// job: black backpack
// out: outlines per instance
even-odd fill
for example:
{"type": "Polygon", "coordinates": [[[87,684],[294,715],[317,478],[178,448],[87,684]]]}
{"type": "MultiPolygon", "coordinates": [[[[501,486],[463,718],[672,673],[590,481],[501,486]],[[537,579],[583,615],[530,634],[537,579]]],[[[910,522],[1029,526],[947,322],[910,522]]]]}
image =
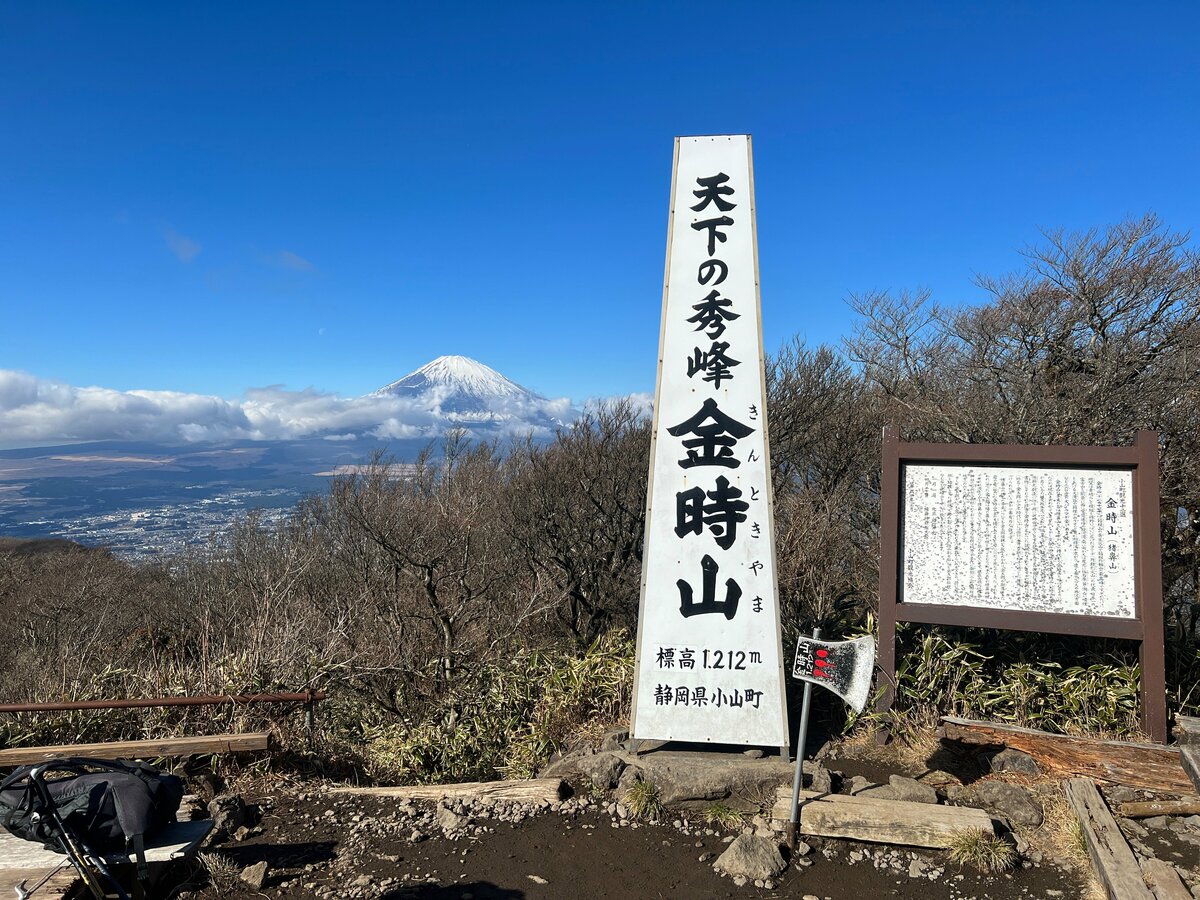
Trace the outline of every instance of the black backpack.
{"type": "Polygon", "coordinates": [[[61,821],[75,839],[96,852],[136,852],[140,869],[144,869],[143,837],[174,821],[184,791],[182,779],[143,763],[127,760],[105,760],[75,757],[54,759],[19,768],[0,783],[0,825],[17,837],[45,844],[46,848],[63,853],[57,823],[61,821]],[[71,774],[49,780],[41,775],[65,773],[71,774]],[[50,807],[58,812],[52,816],[50,807]]]}

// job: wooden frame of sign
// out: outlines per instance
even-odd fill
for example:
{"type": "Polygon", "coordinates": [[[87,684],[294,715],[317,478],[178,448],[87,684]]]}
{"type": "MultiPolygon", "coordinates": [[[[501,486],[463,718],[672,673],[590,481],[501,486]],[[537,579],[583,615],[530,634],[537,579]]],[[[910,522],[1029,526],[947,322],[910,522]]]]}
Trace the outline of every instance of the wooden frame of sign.
{"type": "Polygon", "coordinates": [[[887,713],[894,702],[897,622],[904,622],[1062,634],[1138,641],[1140,650],[1142,727],[1157,743],[1167,740],[1157,432],[1139,430],[1134,447],[902,443],[894,426],[883,431],[880,538],[879,619],[879,665],[886,681],[878,709],[887,713]],[[928,487],[935,482],[943,491],[950,485],[960,505],[952,508],[949,497],[939,496],[931,503],[954,512],[931,541],[929,504],[911,526],[913,547],[906,547],[906,506],[916,507],[936,493],[928,487]],[[1099,526],[1121,538],[1093,537],[1098,513],[1090,508],[1096,500],[1116,510],[1116,499],[1107,495],[1105,485],[1129,483],[1131,496],[1120,495],[1124,521],[1099,512],[1099,526]],[[1020,590],[1031,582],[1031,565],[1045,583],[1061,587],[1060,596],[1020,590]],[[1036,510],[1013,513],[1003,500],[1012,492],[1036,510]],[[1041,539],[1048,553],[1028,554],[1028,541],[1041,539]],[[1052,531],[1042,527],[1051,522],[1064,526],[1058,536],[1040,537],[1052,531]],[[1000,525],[982,540],[974,533],[990,523],[1000,525]],[[1008,566],[1010,592],[994,570],[1008,566]],[[1101,568],[1114,570],[1097,575],[1089,569],[1098,554],[1101,568]],[[996,549],[995,534],[1007,535],[1008,549],[996,549]],[[906,590],[926,602],[906,601],[906,590]],[[951,566],[946,556],[960,557],[960,566],[951,566]],[[1076,554],[1064,564],[1062,554],[1076,554]],[[978,602],[986,594],[993,602],[978,602]]]}

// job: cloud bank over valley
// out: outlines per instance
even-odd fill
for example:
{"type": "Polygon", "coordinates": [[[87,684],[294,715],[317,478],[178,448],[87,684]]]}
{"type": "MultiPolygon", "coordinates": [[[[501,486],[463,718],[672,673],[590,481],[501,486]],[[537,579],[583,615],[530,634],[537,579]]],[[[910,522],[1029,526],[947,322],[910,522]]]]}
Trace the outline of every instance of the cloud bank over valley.
{"type": "Polygon", "coordinates": [[[401,439],[437,436],[449,427],[459,426],[486,435],[552,434],[555,425],[569,423],[576,414],[569,398],[547,399],[531,393],[490,397],[475,410],[463,411],[443,407],[442,400],[452,392],[450,386],[433,385],[421,395],[399,396],[380,392],[349,398],[313,389],[289,390],[281,386],[252,388],[237,400],[175,391],[147,390],[118,390],[95,386],[79,387],[21,371],[0,369],[0,446],[14,447],[85,441],[128,440],[169,443],[244,440],[267,441],[305,438],[348,439],[358,437],[401,439]]]}

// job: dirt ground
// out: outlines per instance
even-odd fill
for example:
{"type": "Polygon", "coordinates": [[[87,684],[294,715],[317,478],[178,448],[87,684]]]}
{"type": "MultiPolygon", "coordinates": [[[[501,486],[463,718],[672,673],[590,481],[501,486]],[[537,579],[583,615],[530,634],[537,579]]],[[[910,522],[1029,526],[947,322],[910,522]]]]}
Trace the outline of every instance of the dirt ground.
{"type": "Polygon", "coordinates": [[[685,834],[671,823],[614,826],[612,817],[596,807],[576,813],[547,811],[515,824],[478,819],[491,833],[454,840],[438,835],[411,844],[408,822],[397,811],[399,801],[290,792],[249,799],[263,804],[262,833],[244,841],[224,844],[212,850],[236,865],[230,872],[266,860],[270,871],[261,891],[251,890],[230,875],[195,897],[352,897],[416,900],[499,900],[569,898],[732,898],[736,897],[821,898],[828,900],[964,898],[1078,898],[1088,896],[1086,879],[1049,865],[1021,869],[1008,875],[986,876],[950,863],[943,853],[923,852],[918,855],[933,868],[945,867],[937,882],[907,874],[914,851],[897,849],[898,868],[877,868],[869,853],[881,849],[851,842],[811,840],[810,867],[790,866],[772,889],[740,886],[713,871],[712,858],[724,851],[729,832],[685,834]]]}

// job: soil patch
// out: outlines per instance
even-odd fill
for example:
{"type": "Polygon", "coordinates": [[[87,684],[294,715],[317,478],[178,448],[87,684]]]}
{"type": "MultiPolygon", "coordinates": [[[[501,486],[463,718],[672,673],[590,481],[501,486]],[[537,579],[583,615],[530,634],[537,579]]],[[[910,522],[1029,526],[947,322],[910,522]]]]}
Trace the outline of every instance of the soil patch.
{"type": "Polygon", "coordinates": [[[885,849],[885,860],[878,860],[879,847],[812,839],[811,867],[791,866],[772,889],[740,886],[712,871],[712,860],[726,848],[729,832],[707,834],[693,824],[689,836],[672,823],[619,825],[599,808],[571,814],[548,811],[515,824],[476,817],[490,832],[452,840],[439,835],[411,843],[411,825],[399,814],[397,801],[374,798],[337,799],[320,793],[304,795],[282,794],[262,801],[270,807],[262,822],[264,832],[243,842],[220,846],[215,851],[244,867],[266,859],[271,868],[262,892],[233,885],[224,897],[337,897],[457,900],[652,898],[816,897],[843,900],[874,898],[1011,900],[1034,897],[1080,897],[1087,890],[1078,876],[1051,866],[1030,867],[1003,876],[984,876],[949,863],[945,854],[885,849]],[[910,877],[908,870],[914,861],[929,871],[944,870],[938,878],[910,877]]]}

